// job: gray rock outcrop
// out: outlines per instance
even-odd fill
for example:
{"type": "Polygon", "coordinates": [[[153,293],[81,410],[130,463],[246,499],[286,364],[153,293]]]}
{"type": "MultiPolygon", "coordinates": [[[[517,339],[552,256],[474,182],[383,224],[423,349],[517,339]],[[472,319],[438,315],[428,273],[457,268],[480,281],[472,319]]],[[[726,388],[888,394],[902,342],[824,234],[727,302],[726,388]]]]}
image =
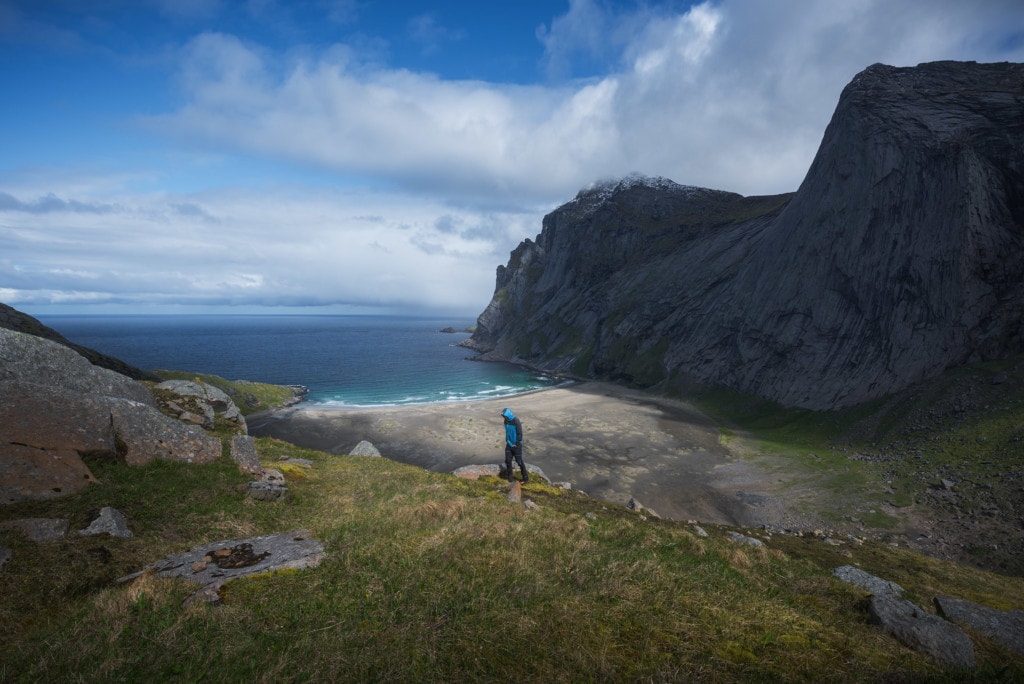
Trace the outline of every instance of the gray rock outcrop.
{"type": "Polygon", "coordinates": [[[162,402],[165,407],[178,415],[179,420],[199,424],[208,429],[213,429],[217,415],[225,419],[239,424],[243,432],[247,432],[246,421],[240,410],[228,394],[216,386],[201,381],[167,380],[156,385],[155,389],[170,393],[183,400],[182,402],[170,401],[162,402]],[[179,404],[187,404],[186,408],[179,404]]]}
{"type": "Polygon", "coordinates": [[[31,335],[49,340],[70,348],[95,366],[107,369],[136,380],[159,381],[158,377],[151,372],[142,370],[113,357],[108,356],[90,348],[79,345],[69,340],[55,330],[43,324],[37,319],[0,302],[0,328],[31,335]]]}
{"type": "Polygon", "coordinates": [[[222,455],[220,441],[195,425],[186,425],[164,415],[155,408],[156,401],[145,385],[113,371],[94,366],[68,347],[35,336],[0,328],[0,441],[0,504],[68,495],[97,482],[82,457],[118,458],[133,466],[159,458],[199,463],[211,462],[222,455]]]}
{"type": "Polygon", "coordinates": [[[235,461],[242,472],[255,475],[259,475],[263,472],[263,468],[260,464],[253,437],[246,435],[236,435],[232,437],[230,451],[231,457],[235,461]]]}
{"type": "Polygon", "coordinates": [[[836,568],[832,573],[839,579],[869,592],[868,603],[868,613],[871,621],[906,646],[929,656],[946,665],[959,668],[972,668],[975,664],[973,643],[961,629],[954,624],[924,610],[902,597],[903,588],[898,584],[878,577],[854,567],[849,565],[836,568]]]}
{"type": "Polygon", "coordinates": [[[939,62],[906,69],[874,64],[846,86],[808,174],[795,195],[747,197],[650,178],[631,178],[587,189],[545,217],[536,241],[524,240],[498,270],[494,295],[465,345],[481,353],[481,358],[516,362],[542,370],[650,386],[697,383],[721,385],[795,406],[820,409],[848,406],[888,394],[967,362],[1004,358],[1024,351],[1024,102],[1020,97],[1024,65],[939,62]]]}
{"type": "Polygon", "coordinates": [[[134,536],[129,528],[127,519],[123,513],[112,507],[107,506],[100,509],[96,516],[86,528],[77,532],[81,536],[91,536],[103,534],[121,538],[129,538],[134,536]]]}
{"type": "Polygon", "coordinates": [[[869,613],[871,620],[906,646],[930,656],[937,661],[954,667],[971,668],[975,665],[973,644],[963,631],[954,624],[921,609],[911,602],[889,594],[870,596],[869,613]]]}
{"type": "Polygon", "coordinates": [[[325,556],[323,546],[307,529],[246,538],[225,540],[197,546],[184,553],[172,554],[138,572],[120,579],[121,582],[133,580],[146,572],[153,572],[160,577],[177,577],[203,586],[194,595],[196,599],[211,602],[219,601],[217,593],[223,584],[237,577],[284,569],[302,569],[317,567],[325,556]]]}
{"type": "Polygon", "coordinates": [[[940,615],[947,619],[962,625],[990,639],[1001,646],[1024,657],[1024,610],[999,610],[979,605],[967,600],[948,597],[935,597],[935,603],[940,615]]]}
{"type": "Polygon", "coordinates": [[[124,375],[94,365],[69,347],[31,335],[0,328],[0,382],[30,383],[76,393],[89,394],[126,399],[148,405],[155,408],[156,404],[151,392],[142,384],[124,375]]]}
{"type": "Polygon", "coordinates": [[[902,596],[903,588],[899,584],[880,578],[853,566],[845,565],[834,569],[833,574],[842,581],[860,588],[874,595],[889,595],[898,597],[902,596]]]}

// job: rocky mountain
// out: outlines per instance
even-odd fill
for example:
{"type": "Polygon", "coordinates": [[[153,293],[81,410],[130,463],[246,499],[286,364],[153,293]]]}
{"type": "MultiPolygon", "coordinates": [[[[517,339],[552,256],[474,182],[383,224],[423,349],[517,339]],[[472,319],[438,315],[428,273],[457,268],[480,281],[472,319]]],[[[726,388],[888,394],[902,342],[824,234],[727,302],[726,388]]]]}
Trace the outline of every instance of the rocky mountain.
{"type": "Polygon", "coordinates": [[[819,409],[851,405],[882,396],[965,363],[1024,353],[1024,64],[934,62],[907,69],[875,64],[857,75],[844,90],[806,178],[795,194],[760,198],[680,185],[668,180],[636,177],[588,188],[544,218],[541,234],[515,248],[507,265],[498,267],[495,293],[467,344],[485,359],[506,360],[550,371],[629,382],[642,386],[677,386],[692,382],[721,385],[791,405],[819,409]]]}

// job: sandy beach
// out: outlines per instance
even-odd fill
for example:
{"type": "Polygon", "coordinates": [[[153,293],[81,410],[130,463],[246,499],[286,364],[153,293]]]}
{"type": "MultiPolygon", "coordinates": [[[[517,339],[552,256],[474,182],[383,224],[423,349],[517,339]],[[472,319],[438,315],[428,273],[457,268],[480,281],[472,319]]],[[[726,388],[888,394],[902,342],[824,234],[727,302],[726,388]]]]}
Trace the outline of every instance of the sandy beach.
{"type": "Polygon", "coordinates": [[[437,472],[450,472],[464,465],[498,463],[504,461],[502,410],[507,405],[521,418],[525,432],[524,452],[526,464],[538,466],[552,482],[569,482],[589,495],[619,505],[633,498],[663,517],[747,526],[795,523],[773,495],[779,475],[766,473],[758,464],[743,459],[721,444],[716,425],[692,406],[603,383],[586,382],[495,400],[366,409],[326,409],[307,404],[250,418],[249,430],[255,436],[269,436],[331,453],[346,454],[361,440],[371,441],[386,457],[437,472]]]}

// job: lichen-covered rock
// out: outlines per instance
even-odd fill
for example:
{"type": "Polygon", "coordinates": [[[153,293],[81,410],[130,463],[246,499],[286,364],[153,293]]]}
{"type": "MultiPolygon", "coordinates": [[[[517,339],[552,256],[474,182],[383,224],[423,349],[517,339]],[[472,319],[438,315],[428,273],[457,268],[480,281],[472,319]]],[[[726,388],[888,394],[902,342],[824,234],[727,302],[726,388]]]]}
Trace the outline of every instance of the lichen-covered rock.
{"type": "Polygon", "coordinates": [[[65,449],[50,449],[0,442],[0,504],[10,504],[28,500],[42,500],[55,498],[79,492],[97,480],[76,451],[65,449]]]}
{"type": "Polygon", "coordinates": [[[218,412],[222,412],[234,405],[229,396],[217,387],[206,383],[182,380],[167,380],[156,385],[156,389],[166,390],[182,396],[199,398],[207,402],[218,412]]]}
{"type": "Polygon", "coordinates": [[[66,346],[35,336],[0,328],[0,357],[4,362],[0,367],[0,382],[27,383],[52,387],[74,392],[91,394],[128,399],[155,407],[155,400],[149,390],[139,382],[113,371],[93,365],[82,356],[66,346]]]}
{"type": "Polygon", "coordinates": [[[283,498],[287,492],[287,488],[281,484],[256,481],[248,484],[248,496],[258,501],[271,502],[279,500],[283,498]]]}
{"type": "Polygon", "coordinates": [[[130,365],[119,359],[105,355],[93,349],[72,342],[55,330],[43,324],[37,319],[0,302],[0,328],[31,335],[52,341],[67,347],[74,351],[96,366],[110,370],[136,380],[146,380],[155,381],[159,379],[152,373],[130,365]]]}
{"type": "Polygon", "coordinates": [[[221,456],[221,442],[197,426],[184,424],[158,412],[154,396],[143,384],[108,369],[95,366],[70,348],[50,340],[0,327],[0,505],[30,499],[45,499],[74,493],[96,481],[82,457],[120,458],[130,465],[142,464],[157,458],[199,463],[209,463],[221,456]]]}
{"type": "Polygon", "coordinates": [[[261,474],[263,469],[260,464],[253,437],[246,435],[236,435],[232,437],[230,451],[232,459],[238,464],[239,469],[243,472],[255,475],[261,474]]]}
{"type": "Polygon", "coordinates": [[[204,586],[195,596],[201,600],[215,603],[219,600],[217,592],[223,584],[234,578],[276,570],[313,568],[319,565],[325,555],[323,545],[311,536],[310,530],[299,530],[290,532],[215,542],[194,547],[187,552],[170,555],[139,572],[120,579],[121,582],[132,580],[146,572],[153,572],[160,577],[176,577],[204,586]]]}
{"type": "Polygon", "coordinates": [[[122,400],[112,402],[110,410],[111,421],[117,439],[119,456],[130,466],[146,464],[155,459],[171,460],[197,464],[211,463],[222,455],[221,440],[208,434],[199,426],[185,424],[170,418],[150,407],[122,400]]]}
{"type": "Polygon", "coordinates": [[[200,423],[208,429],[213,428],[218,414],[224,419],[240,424],[243,432],[247,432],[246,421],[240,410],[228,394],[216,386],[201,381],[167,380],[156,385],[156,389],[168,392],[182,399],[178,401],[162,399],[163,405],[172,412],[176,411],[180,420],[200,423]],[[192,410],[183,410],[180,404],[188,404],[192,410]],[[196,416],[202,416],[202,421],[197,420],[196,416]]]}

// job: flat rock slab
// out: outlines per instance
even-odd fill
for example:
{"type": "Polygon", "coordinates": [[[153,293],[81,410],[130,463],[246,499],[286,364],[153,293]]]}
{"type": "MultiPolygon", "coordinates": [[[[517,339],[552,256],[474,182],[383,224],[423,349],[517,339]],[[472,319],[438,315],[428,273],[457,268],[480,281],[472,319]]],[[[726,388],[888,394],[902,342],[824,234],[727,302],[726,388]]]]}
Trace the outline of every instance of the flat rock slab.
{"type": "Polygon", "coordinates": [[[898,597],[902,595],[903,589],[899,584],[880,578],[853,566],[845,565],[834,569],[833,574],[841,580],[878,596],[886,595],[898,597]]]}
{"type": "Polygon", "coordinates": [[[868,610],[872,621],[907,647],[930,656],[937,661],[954,667],[973,668],[975,664],[973,644],[967,636],[958,626],[920,608],[911,602],[890,594],[871,596],[868,610]]]}
{"type": "Polygon", "coordinates": [[[312,537],[308,529],[269,535],[219,541],[195,547],[186,552],[169,556],[119,581],[129,581],[151,570],[160,577],[178,577],[204,586],[192,598],[212,602],[218,601],[217,593],[222,585],[229,580],[244,576],[284,569],[304,569],[318,566],[324,557],[323,544],[312,537]]]}
{"type": "Polygon", "coordinates": [[[1024,610],[1012,610],[1006,611],[985,607],[963,599],[944,597],[935,597],[935,603],[940,615],[967,627],[1018,654],[1024,656],[1024,610]]]}

